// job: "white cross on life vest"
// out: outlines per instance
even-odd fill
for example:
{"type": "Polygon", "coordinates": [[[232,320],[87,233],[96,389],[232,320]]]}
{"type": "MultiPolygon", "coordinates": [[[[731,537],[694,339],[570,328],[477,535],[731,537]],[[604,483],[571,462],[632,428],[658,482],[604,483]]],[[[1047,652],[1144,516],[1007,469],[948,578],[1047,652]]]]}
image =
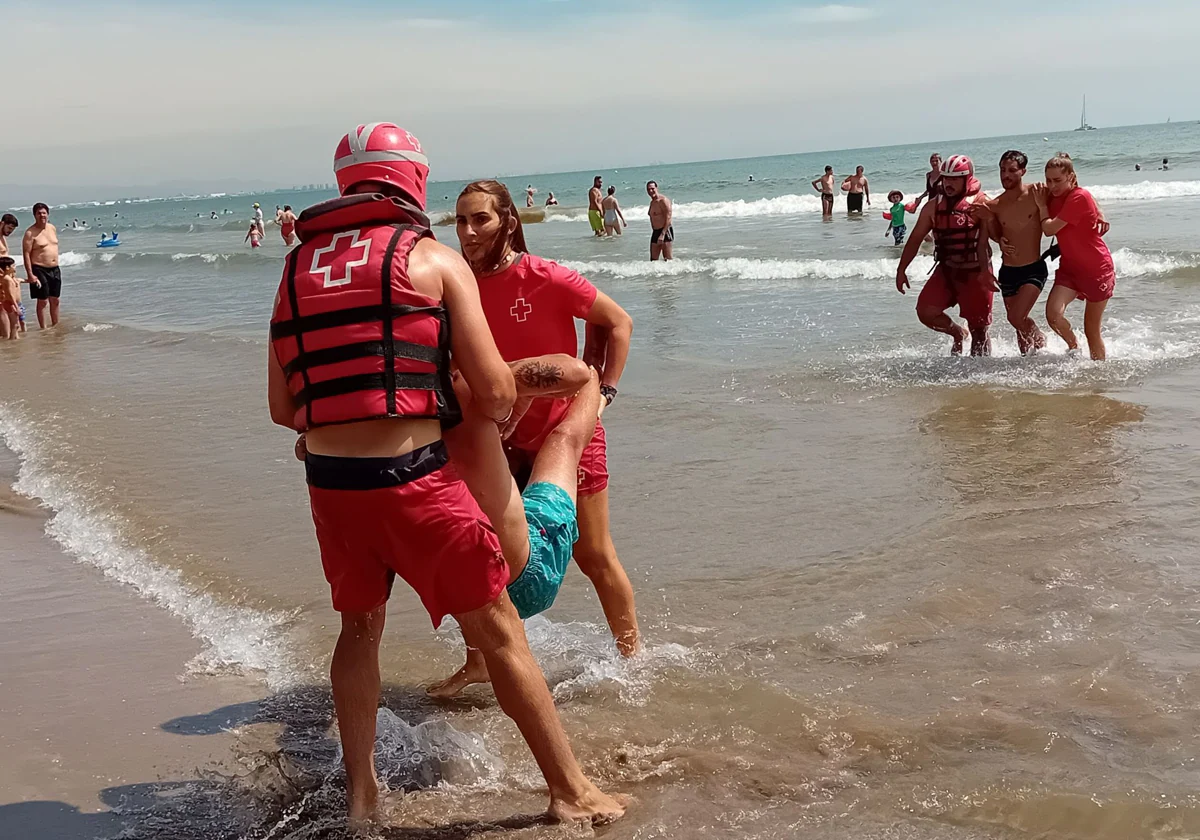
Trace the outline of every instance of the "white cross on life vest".
{"type": "Polygon", "coordinates": [[[328,288],[346,285],[351,282],[352,268],[368,264],[372,239],[359,240],[360,230],[337,233],[328,246],[314,250],[310,271],[311,275],[324,275],[323,287],[328,288]],[[350,259],[354,251],[362,248],[361,258],[354,260],[350,259]],[[333,254],[326,265],[321,264],[323,257],[333,254]],[[340,247],[340,243],[347,239],[351,241],[345,248],[340,247]],[[336,268],[339,276],[332,276],[336,268]]]}
{"type": "Polygon", "coordinates": [[[528,304],[524,297],[516,299],[514,306],[510,308],[510,314],[519,322],[525,322],[528,316],[532,311],[532,306],[528,304]]]}

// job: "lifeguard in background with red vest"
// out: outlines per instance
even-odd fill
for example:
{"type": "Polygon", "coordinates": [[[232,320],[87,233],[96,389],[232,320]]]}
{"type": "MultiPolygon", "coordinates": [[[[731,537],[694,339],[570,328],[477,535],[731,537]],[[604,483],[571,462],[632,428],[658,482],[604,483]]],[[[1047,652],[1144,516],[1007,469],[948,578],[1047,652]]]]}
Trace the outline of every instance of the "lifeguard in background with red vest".
{"type": "Polygon", "coordinates": [[[919,295],[916,308],[919,320],[930,329],[950,335],[953,339],[952,354],[961,354],[968,334],[971,340],[970,355],[991,355],[989,331],[996,283],[991,264],[991,252],[986,225],[972,210],[974,203],[986,199],[969,157],[954,154],[942,164],[939,190],[920,212],[914,229],[903,251],[897,271],[895,288],[903,295],[910,286],[907,272],[925,237],[932,232],[935,244],[935,267],[919,295]],[[956,304],[967,325],[966,330],[945,313],[956,304]]]}
{"type": "Polygon", "coordinates": [[[455,616],[469,645],[483,652],[500,706],[519,726],[548,784],[552,818],[610,820],[624,814],[621,805],[595,788],[581,773],[506,588],[509,572],[497,536],[450,461],[441,432],[462,420],[451,379],[451,359],[469,386],[473,409],[499,424],[509,422],[517,395],[513,374],[498,352],[482,310],[475,278],[460,254],[434,241],[424,212],[429,164],[415,136],[390,123],[359,125],[341,140],[333,161],[341,197],[307,208],[296,223],[300,245],[288,255],[272,318],[268,387],[272,421],[301,433],[312,512],[324,569],[342,625],[331,666],[331,681],[346,769],[349,818],[355,823],[375,817],[380,793],[374,766],[375,725],[380,687],[378,653],[392,581],[397,574],[418,594],[435,627],[447,614],[455,616]]]}

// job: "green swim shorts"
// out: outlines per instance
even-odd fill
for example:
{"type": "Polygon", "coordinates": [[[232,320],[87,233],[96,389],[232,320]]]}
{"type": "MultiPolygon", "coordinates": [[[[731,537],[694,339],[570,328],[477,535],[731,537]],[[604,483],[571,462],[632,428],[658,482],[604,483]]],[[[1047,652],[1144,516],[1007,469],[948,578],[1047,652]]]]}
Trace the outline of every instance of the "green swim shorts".
{"type": "Polygon", "coordinates": [[[602,232],[604,229],[604,222],[603,215],[599,210],[590,209],[588,212],[588,217],[591,228],[593,232],[602,232]]]}
{"type": "Polygon", "coordinates": [[[573,552],[573,546],[579,537],[576,507],[565,490],[554,484],[540,482],[528,486],[522,495],[530,537],[530,556],[528,564],[520,576],[508,586],[508,592],[521,618],[525,619],[543,612],[552,606],[560,588],[573,552]]]}

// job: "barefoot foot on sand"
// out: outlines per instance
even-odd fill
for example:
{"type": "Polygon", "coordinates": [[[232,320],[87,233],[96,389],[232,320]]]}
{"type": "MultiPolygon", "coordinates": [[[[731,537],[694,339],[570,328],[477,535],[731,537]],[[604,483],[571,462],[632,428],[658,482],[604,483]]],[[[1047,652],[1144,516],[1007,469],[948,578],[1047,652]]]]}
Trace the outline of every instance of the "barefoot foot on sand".
{"type": "Polygon", "coordinates": [[[452,698],[458,695],[470,685],[490,683],[490,678],[486,665],[481,656],[477,659],[469,654],[467,663],[450,677],[427,688],[427,694],[432,697],[444,699],[452,698]]]}
{"type": "Polygon", "coordinates": [[[562,799],[553,799],[547,813],[554,820],[560,822],[589,822],[594,826],[605,825],[616,821],[624,816],[627,808],[633,802],[632,797],[623,795],[608,796],[589,784],[588,789],[580,796],[570,800],[562,799]]]}

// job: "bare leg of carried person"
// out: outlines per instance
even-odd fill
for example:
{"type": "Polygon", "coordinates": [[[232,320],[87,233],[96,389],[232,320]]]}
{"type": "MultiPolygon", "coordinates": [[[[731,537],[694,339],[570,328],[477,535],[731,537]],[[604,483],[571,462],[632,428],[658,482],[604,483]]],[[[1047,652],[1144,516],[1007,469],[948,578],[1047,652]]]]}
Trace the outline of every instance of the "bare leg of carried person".
{"type": "Polygon", "coordinates": [[[634,655],[640,648],[640,634],[637,620],[633,587],[619,559],[611,535],[609,517],[609,493],[606,489],[600,492],[579,497],[577,502],[580,538],[575,547],[574,558],[580,568],[593,584],[620,653],[626,657],[634,655]]]}
{"type": "Polygon", "coordinates": [[[1066,306],[1077,298],[1077,294],[1074,290],[1063,286],[1055,285],[1051,291],[1046,303],[1046,317],[1049,327],[1066,342],[1069,351],[1075,351],[1079,349],[1078,341],[1068,320],[1065,315],[1066,306]]]}
{"type": "MultiPolygon", "coordinates": [[[[523,504],[515,482],[510,475],[495,423],[470,409],[469,396],[460,392],[460,399],[464,404],[464,421],[446,434],[446,439],[464,480],[496,530],[509,567],[509,584],[522,575],[530,556],[529,532],[523,504]]],[[[551,432],[535,460],[529,484],[548,483],[557,485],[566,491],[572,502],[576,502],[577,471],[582,453],[595,431],[596,421],[604,402],[599,393],[598,379],[593,371],[587,384],[575,398],[560,424],[551,432]]],[[[489,682],[489,671],[483,654],[472,642],[463,629],[467,644],[467,662],[454,675],[428,688],[430,696],[442,698],[454,697],[470,685],[489,682]]]]}

